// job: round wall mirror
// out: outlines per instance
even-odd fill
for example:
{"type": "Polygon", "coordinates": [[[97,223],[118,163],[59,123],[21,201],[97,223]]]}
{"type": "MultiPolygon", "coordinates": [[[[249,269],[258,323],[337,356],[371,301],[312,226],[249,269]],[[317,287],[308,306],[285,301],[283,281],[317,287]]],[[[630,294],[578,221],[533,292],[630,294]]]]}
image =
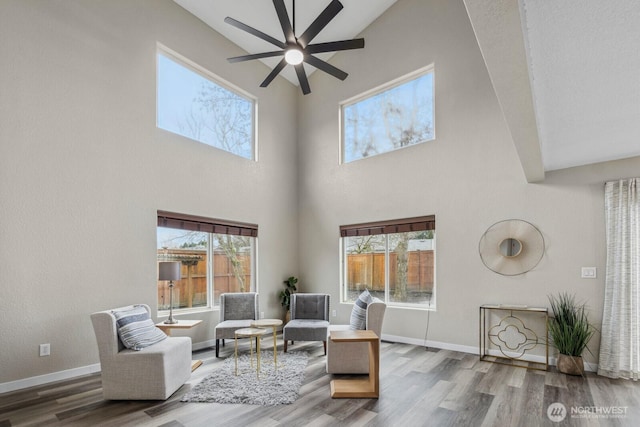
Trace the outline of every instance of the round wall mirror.
{"type": "Polygon", "coordinates": [[[510,219],[495,223],[486,230],[479,242],[479,255],[485,266],[496,273],[507,276],[523,274],[535,267],[541,261],[545,248],[544,239],[540,231],[532,224],[526,221],[517,219],[510,219]]]}
{"type": "Polygon", "coordinates": [[[520,240],[513,238],[507,238],[502,240],[499,246],[499,251],[503,256],[508,257],[516,257],[521,254],[523,246],[522,242],[520,240]]]}

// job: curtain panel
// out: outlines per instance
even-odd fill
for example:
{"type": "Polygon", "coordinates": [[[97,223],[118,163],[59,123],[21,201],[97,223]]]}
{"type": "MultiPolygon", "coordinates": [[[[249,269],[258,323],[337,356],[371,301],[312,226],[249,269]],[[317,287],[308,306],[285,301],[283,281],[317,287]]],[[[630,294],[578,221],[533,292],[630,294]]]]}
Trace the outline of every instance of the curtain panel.
{"type": "Polygon", "coordinates": [[[640,378],[640,187],[640,178],[605,183],[605,208],[607,257],[603,317],[598,374],[612,378],[636,379],[640,378]]]}

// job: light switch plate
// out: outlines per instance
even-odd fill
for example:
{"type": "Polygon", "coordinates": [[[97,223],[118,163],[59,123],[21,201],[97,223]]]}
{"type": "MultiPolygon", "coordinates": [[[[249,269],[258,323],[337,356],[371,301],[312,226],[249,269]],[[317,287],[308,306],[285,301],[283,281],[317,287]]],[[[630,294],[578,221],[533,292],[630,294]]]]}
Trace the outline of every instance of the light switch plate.
{"type": "Polygon", "coordinates": [[[582,267],[581,276],[581,278],[586,278],[593,279],[597,278],[596,267],[582,267]]]}
{"type": "Polygon", "coordinates": [[[39,349],[39,356],[41,357],[50,355],[50,344],[48,343],[44,344],[40,344],[39,349]]]}

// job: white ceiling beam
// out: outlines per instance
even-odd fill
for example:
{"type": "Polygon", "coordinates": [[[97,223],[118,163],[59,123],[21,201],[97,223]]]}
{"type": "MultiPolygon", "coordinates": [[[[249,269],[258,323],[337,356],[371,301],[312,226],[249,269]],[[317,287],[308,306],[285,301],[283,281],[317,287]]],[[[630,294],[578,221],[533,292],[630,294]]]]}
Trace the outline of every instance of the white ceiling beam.
{"type": "Polygon", "coordinates": [[[544,180],[544,169],[537,128],[524,39],[523,34],[518,0],[464,0],[467,11],[493,86],[509,129],[527,181],[531,183],[544,180]]]}

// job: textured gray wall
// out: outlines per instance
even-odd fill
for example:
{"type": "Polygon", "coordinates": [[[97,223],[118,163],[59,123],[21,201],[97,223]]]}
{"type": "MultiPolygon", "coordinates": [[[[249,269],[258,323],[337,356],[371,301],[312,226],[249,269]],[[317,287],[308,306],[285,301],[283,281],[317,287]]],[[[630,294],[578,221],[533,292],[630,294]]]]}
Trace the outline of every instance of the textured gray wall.
{"type": "MultiPolygon", "coordinates": [[[[89,313],[132,303],[147,303],[156,311],[156,213],[158,209],[260,224],[258,284],[266,317],[280,317],[284,314],[276,299],[284,278],[297,273],[297,240],[290,228],[296,224],[296,87],[280,78],[265,91],[257,87],[269,70],[261,64],[228,64],[226,58],[243,52],[172,1],[27,1],[2,1],[0,8],[0,165],[0,383],[89,366],[99,362],[89,313]],[[155,82],[157,41],[259,97],[259,162],[252,162],[155,128],[155,82]],[[38,344],[51,342],[51,357],[38,357],[38,344]]],[[[218,311],[188,315],[206,322],[189,332],[195,343],[212,340],[218,311]]]]}
{"type": "MultiPolygon", "coordinates": [[[[591,319],[599,327],[601,320],[605,259],[603,197],[603,180],[623,177],[638,169],[640,159],[550,173],[543,184],[527,184],[462,1],[400,0],[361,34],[366,40],[365,50],[338,54],[333,63],[351,74],[343,84],[319,72],[310,79],[314,92],[302,106],[299,134],[300,177],[299,194],[300,233],[299,238],[301,280],[316,292],[329,292],[332,296],[332,307],[338,309],[337,323],[349,323],[350,304],[338,304],[340,278],[339,225],[435,214],[437,218],[436,292],[437,311],[431,313],[428,339],[471,352],[478,347],[478,306],[487,303],[506,303],[548,306],[547,295],[561,290],[576,294],[592,308],[591,319]],[[435,67],[436,115],[436,140],[347,164],[339,165],[339,102],[432,63],[435,67]],[[524,219],[536,225],[545,237],[547,250],[538,267],[523,276],[502,277],[485,268],[478,254],[478,242],[485,230],[495,222],[512,218],[524,219]],[[581,266],[597,266],[599,276],[594,280],[580,278],[581,266]]],[[[427,311],[388,308],[382,333],[389,338],[420,344],[424,341],[427,311]]],[[[599,336],[590,343],[597,357],[599,336]]]]}

